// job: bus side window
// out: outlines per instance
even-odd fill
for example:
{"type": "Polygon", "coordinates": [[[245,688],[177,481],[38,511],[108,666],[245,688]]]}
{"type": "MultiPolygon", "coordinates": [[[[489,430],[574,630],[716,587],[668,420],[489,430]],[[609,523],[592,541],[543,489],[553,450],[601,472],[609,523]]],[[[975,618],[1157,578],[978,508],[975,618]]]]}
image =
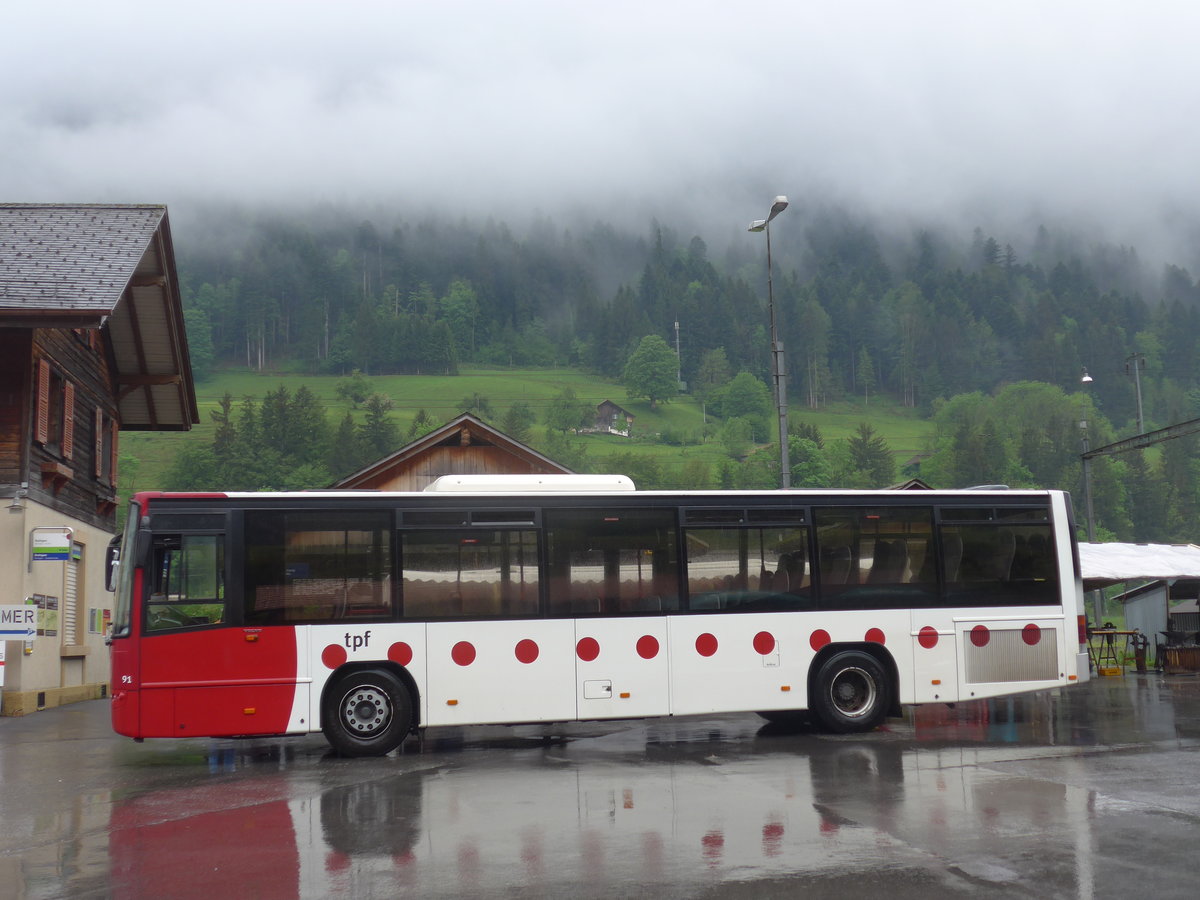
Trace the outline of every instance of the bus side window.
{"type": "Polygon", "coordinates": [[[442,529],[402,531],[402,608],[404,618],[493,618],[530,616],[539,613],[539,592],[537,535],[535,531],[442,529]]]}
{"type": "Polygon", "coordinates": [[[379,510],[322,511],[303,509],[299,510],[251,510],[244,517],[246,556],[243,576],[245,624],[300,624],[358,618],[386,618],[392,614],[392,513],[379,510]]]}
{"type": "Polygon", "coordinates": [[[808,531],[800,526],[689,527],[685,532],[686,568],[690,610],[753,612],[812,609],[810,576],[807,558],[808,531]]]}
{"type": "Polygon", "coordinates": [[[220,624],[225,618],[224,562],[224,541],[221,535],[175,535],[155,535],[153,546],[150,595],[147,611],[146,630],[150,632],[171,629],[220,624]]]}
{"type": "Polygon", "coordinates": [[[873,609],[936,605],[938,601],[935,559],[933,547],[933,508],[924,506],[883,506],[879,507],[835,507],[814,509],[814,518],[817,528],[820,605],[821,609],[873,609]]]}
{"type": "Polygon", "coordinates": [[[677,559],[675,514],[672,510],[646,509],[584,509],[547,510],[546,518],[549,612],[553,615],[615,615],[640,612],[657,613],[678,610],[680,604],[677,559]]]}
{"type": "Polygon", "coordinates": [[[942,539],[945,550],[944,575],[950,605],[980,606],[1019,605],[1056,602],[1058,593],[1053,541],[1049,524],[1001,523],[942,526],[942,539]]]}

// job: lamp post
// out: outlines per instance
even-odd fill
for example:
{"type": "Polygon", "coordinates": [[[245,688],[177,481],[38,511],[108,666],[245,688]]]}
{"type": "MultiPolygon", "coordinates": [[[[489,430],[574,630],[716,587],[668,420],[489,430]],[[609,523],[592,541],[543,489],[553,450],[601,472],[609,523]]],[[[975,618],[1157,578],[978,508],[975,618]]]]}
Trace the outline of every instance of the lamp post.
{"type": "Polygon", "coordinates": [[[791,486],[788,437],[786,389],[782,342],[778,338],[777,320],[773,296],[771,249],[769,223],[789,205],[786,196],[776,196],[767,218],[753,221],[747,229],[751,232],[766,232],[768,283],[768,292],[773,390],[778,417],[780,441],[780,489],[787,489],[791,486]]]}
{"type": "MultiPolygon", "coordinates": [[[[1083,482],[1085,502],[1085,519],[1088,542],[1095,543],[1095,521],[1092,492],[1090,443],[1087,420],[1081,420],[1079,424],[1081,431],[1081,437],[1083,452],[1081,456],[1083,482]]],[[[1094,627],[1100,627],[1103,616],[1102,608],[1103,602],[1103,593],[1099,590],[1091,591],[1093,603],[1094,627]]]]}

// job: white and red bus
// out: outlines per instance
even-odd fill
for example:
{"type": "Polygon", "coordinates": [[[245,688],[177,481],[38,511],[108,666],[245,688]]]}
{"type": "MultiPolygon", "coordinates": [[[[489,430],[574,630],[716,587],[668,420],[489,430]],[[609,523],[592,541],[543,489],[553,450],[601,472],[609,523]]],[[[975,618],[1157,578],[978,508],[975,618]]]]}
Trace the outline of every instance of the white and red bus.
{"type": "Polygon", "coordinates": [[[1065,686],[1088,677],[1080,570],[1068,495],[1055,491],[907,491],[638,492],[624,476],[457,476],[441,478],[422,493],[142,493],[134,496],[117,554],[112,653],[113,728],[130,738],[324,733],[337,752],[349,756],[387,754],[416,729],[455,725],[568,721],[754,711],[769,719],[808,715],[820,728],[843,733],[873,729],[903,704],[942,703],[1065,686]]]}

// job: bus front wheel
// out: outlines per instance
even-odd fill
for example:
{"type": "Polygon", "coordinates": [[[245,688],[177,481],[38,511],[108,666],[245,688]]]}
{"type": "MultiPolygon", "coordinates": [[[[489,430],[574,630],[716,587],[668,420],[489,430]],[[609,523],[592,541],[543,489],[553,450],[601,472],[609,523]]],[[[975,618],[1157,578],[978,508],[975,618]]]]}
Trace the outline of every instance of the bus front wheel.
{"type": "Polygon", "coordinates": [[[337,754],[350,757],[383,755],[398,747],[409,733],[412,721],[412,705],[408,690],[393,674],[381,669],[351,671],[337,678],[326,690],[322,713],[322,732],[337,754]]]}
{"type": "Polygon", "coordinates": [[[826,730],[836,733],[849,733],[870,731],[882,723],[886,717],[890,699],[890,689],[886,673],[881,663],[869,653],[853,650],[846,650],[830,656],[820,667],[816,675],[811,701],[811,709],[818,721],[826,730]]]}

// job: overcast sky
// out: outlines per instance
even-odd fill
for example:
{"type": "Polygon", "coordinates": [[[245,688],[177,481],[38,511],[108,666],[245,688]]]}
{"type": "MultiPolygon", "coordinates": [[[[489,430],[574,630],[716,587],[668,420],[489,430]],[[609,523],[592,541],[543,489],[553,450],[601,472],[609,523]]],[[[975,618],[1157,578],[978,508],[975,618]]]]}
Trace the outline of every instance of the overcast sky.
{"type": "Polygon", "coordinates": [[[1106,238],[1130,244],[1181,232],[1177,222],[1196,218],[1200,119],[1200,4],[1188,2],[983,2],[914,0],[705,2],[479,0],[402,2],[263,0],[32,2],[3,3],[4,52],[0,59],[0,200],[168,202],[174,218],[204,199],[375,202],[518,219],[535,211],[561,220],[580,210],[599,216],[741,224],[764,213],[775,193],[789,194],[795,207],[833,199],[889,216],[954,216],[965,222],[1072,220],[1104,223],[1106,238]]]}

